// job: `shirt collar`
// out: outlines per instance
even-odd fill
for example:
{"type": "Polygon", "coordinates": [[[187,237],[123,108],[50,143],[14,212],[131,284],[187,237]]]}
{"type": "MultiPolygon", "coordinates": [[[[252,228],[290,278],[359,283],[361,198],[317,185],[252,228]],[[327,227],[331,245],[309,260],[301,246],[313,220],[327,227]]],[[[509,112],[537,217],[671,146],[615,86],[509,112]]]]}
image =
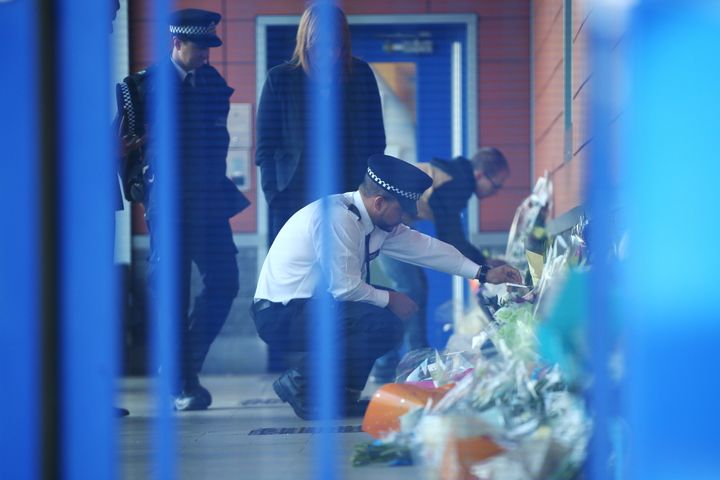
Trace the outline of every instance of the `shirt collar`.
{"type": "Polygon", "coordinates": [[[195,73],[196,69],[191,70],[186,72],[171,56],[171,62],[174,66],[179,76],[181,84],[185,79],[188,74],[192,72],[193,76],[190,81],[194,88],[195,85],[196,76],[195,73]]]}
{"type": "Polygon", "coordinates": [[[366,235],[371,233],[375,227],[372,222],[367,211],[359,191],[355,191],[352,195],[352,199],[353,203],[356,207],[360,213],[362,223],[364,232],[366,235]]]}

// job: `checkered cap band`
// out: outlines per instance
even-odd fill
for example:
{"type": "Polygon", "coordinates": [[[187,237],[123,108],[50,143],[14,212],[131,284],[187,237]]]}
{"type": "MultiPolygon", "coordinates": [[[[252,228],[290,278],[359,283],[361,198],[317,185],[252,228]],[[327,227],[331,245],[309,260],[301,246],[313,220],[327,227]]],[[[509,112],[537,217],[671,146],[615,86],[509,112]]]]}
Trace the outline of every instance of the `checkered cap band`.
{"type": "Polygon", "coordinates": [[[123,103],[123,107],[126,113],[126,117],[128,122],[128,130],[129,134],[134,135],[136,132],[136,117],[134,108],[128,85],[124,82],[120,82],[120,87],[123,103]]]}
{"type": "Polygon", "coordinates": [[[178,35],[176,34],[184,35],[201,36],[211,34],[215,34],[216,25],[213,21],[209,25],[205,26],[184,26],[170,25],[169,29],[171,34],[178,35]]]}
{"type": "Polygon", "coordinates": [[[419,193],[402,190],[390,184],[383,180],[374,173],[372,169],[368,167],[367,173],[374,181],[387,190],[410,200],[416,201],[420,198],[421,194],[419,193]]]}

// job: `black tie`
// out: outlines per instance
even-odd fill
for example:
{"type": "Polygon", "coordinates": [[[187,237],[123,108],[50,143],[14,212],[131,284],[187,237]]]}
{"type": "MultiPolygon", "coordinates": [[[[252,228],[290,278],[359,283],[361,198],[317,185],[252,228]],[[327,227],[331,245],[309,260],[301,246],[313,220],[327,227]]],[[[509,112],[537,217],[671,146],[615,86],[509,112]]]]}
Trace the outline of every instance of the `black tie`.
{"type": "Polygon", "coordinates": [[[365,238],[365,257],[366,279],[366,283],[370,285],[370,253],[369,249],[370,239],[371,234],[367,234],[365,238]]]}
{"type": "Polygon", "coordinates": [[[193,74],[191,71],[189,74],[188,72],[183,82],[184,86],[187,88],[193,88],[192,81],[193,74]]]}

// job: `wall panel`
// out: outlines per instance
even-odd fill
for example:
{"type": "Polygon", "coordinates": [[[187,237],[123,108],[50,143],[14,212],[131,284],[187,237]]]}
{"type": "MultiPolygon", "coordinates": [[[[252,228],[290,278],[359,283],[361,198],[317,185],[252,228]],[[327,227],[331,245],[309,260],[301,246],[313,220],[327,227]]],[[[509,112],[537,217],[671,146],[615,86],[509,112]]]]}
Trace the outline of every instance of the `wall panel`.
{"type": "MultiPolygon", "coordinates": [[[[531,180],[529,176],[530,164],[530,2],[519,0],[364,0],[345,0],[341,6],[350,15],[447,13],[469,13],[478,15],[478,137],[482,145],[496,146],[507,153],[513,172],[508,184],[518,191],[508,198],[514,198],[522,192],[526,195],[530,190],[531,180]]],[[[220,11],[224,17],[219,27],[226,45],[212,52],[212,63],[221,71],[235,91],[231,101],[252,104],[254,110],[257,104],[255,78],[255,20],[258,15],[301,15],[305,5],[303,0],[179,0],[177,6],[203,8],[220,11]]],[[[152,23],[148,0],[130,0],[131,18],[131,64],[133,72],[139,70],[151,63],[152,57],[143,40],[152,23]]],[[[481,215],[481,230],[488,231],[508,229],[515,207],[491,208],[498,213],[481,215]]],[[[255,205],[231,221],[236,232],[255,232],[257,227],[256,209],[255,205]]],[[[135,234],[145,232],[141,210],[136,207],[133,226],[135,234]]],[[[254,173],[250,192],[253,196],[255,184],[254,173]]],[[[559,0],[547,0],[548,5],[559,0]]]]}
{"type": "Polygon", "coordinates": [[[530,40],[530,28],[529,17],[525,16],[497,17],[488,17],[480,16],[478,24],[478,56],[484,63],[494,60],[504,62],[516,60],[523,63],[527,69],[528,51],[530,40]]]}
{"type": "Polygon", "coordinates": [[[537,177],[548,171],[554,184],[554,204],[553,215],[558,216],[583,203],[583,176],[586,166],[587,146],[591,140],[587,124],[587,103],[593,76],[588,69],[587,44],[587,23],[591,18],[590,12],[586,9],[583,0],[544,0],[534,2],[533,28],[535,32],[533,50],[535,57],[535,65],[533,70],[534,90],[534,173],[537,177]],[[572,21],[567,39],[565,35],[564,5],[571,1],[572,21]],[[567,66],[564,60],[564,41],[572,41],[572,58],[567,66]],[[566,87],[571,96],[570,111],[565,112],[565,97],[566,87]],[[570,68],[571,85],[565,85],[565,68],[570,68]],[[570,115],[572,130],[565,132],[566,115],[570,115]],[[570,158],[566,159],[564,149],[566,140],[570,145],[570,158]]]}
{"type": "MultiPolygon", "coordinates": [[[[529,15],[529,2],[521,0],[429,0],[429,6],[428,13],[474,13],[484,17],[520,17],[529,15]]],[[[426,3],[421,0],[415,2],[420,5],[426,3]]],[[[351,2],[344,2],[345,5],[351,2]]]]}

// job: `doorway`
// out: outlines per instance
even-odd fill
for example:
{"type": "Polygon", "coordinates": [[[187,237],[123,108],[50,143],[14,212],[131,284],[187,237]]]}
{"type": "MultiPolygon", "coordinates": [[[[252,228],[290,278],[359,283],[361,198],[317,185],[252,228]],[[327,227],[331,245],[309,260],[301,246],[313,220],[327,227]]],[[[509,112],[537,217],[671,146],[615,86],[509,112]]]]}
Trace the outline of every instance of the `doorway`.
{"type": "MultiPolygon", "coordinates": [[[[435,157],[448,159],[455,156],[471,154],[477,145],[476,36],[477,17],[472,14],[431,14],[427,15],[374,15],[348,16],[352,39],[353,54],[368,62],[375,73],[381,93],[387,144],[386,153],[414,163],[428,161],[435,157]]],[[[258,16],[257,23],[257,93],[258,100],[268,70],[292,57],[299,16],[258,16]]],[[[462,313],[464,302],[464,280],[428,270],[429,295],[428,302],[428,340],[431,346],[443,348],[449,335],[441,324],[450,323],[462,313]]],[[[266,254],[267,236],[267,205],[258,188],[258,261],[262,262],[266,254]]],[[[477,231],[477,206],[473,200],[465,216],[471,232],[477,231]]],[[[417,229],[434,236],[434,228],[430,222],[421,222],[417,229]]]]}

